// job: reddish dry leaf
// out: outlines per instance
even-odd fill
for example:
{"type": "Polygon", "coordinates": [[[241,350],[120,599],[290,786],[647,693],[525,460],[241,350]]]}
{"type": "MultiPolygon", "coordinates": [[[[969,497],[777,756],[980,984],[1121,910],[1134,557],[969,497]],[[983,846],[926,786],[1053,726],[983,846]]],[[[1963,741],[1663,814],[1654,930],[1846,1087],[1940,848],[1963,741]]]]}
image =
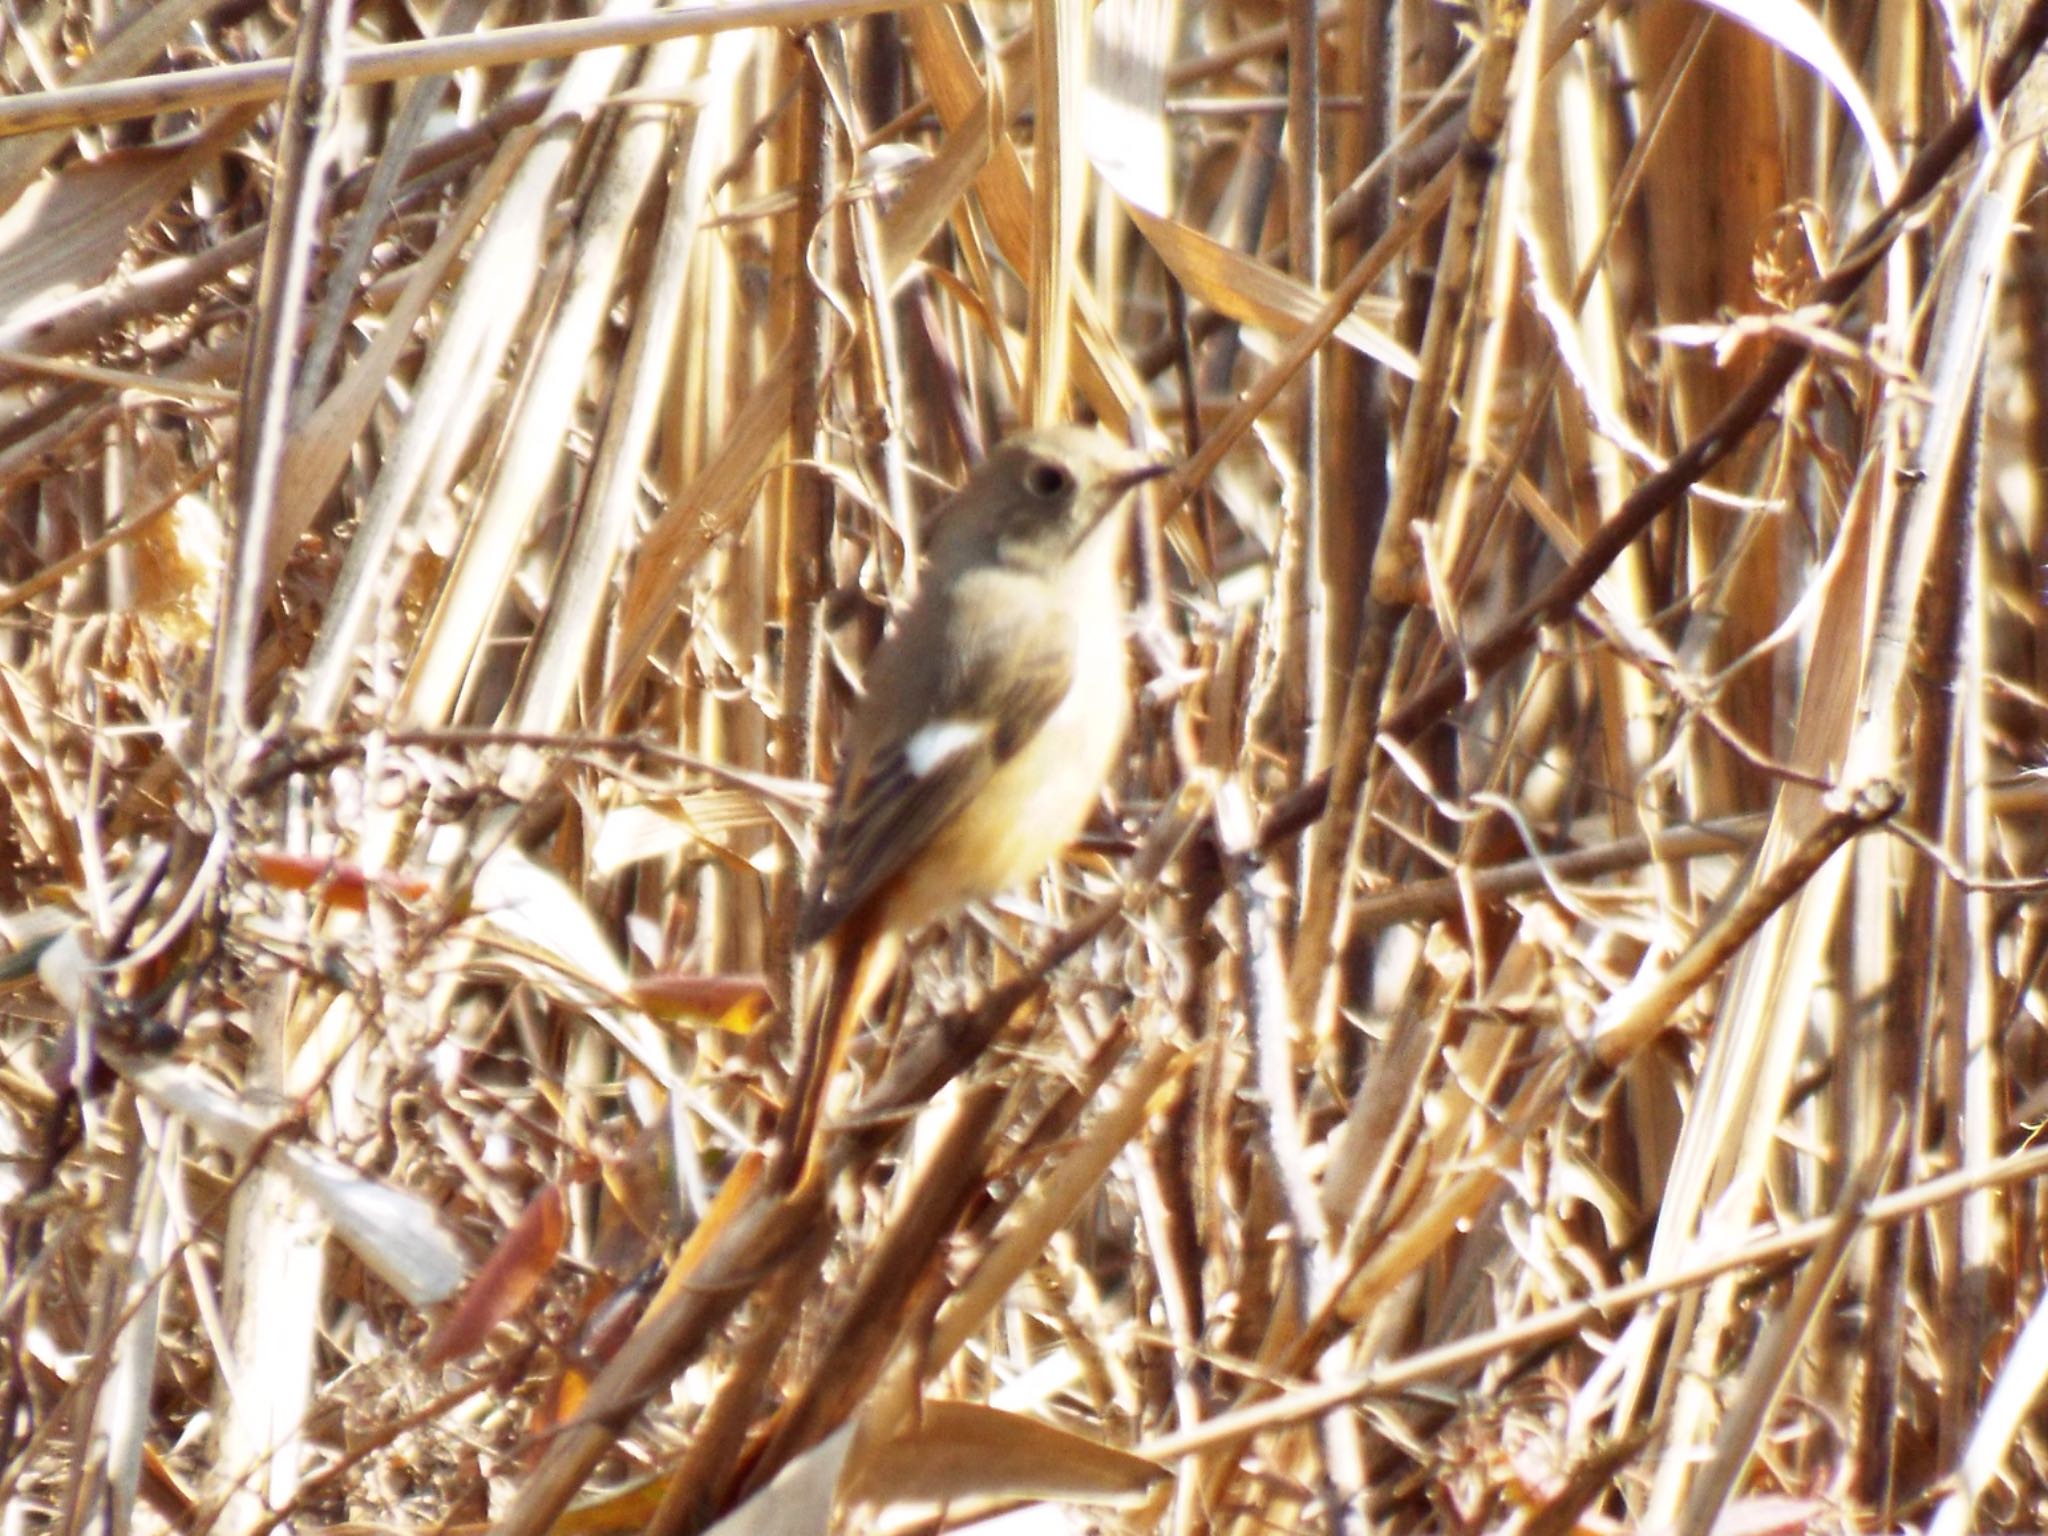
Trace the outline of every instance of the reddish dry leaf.
{"type": "Polygon", "coordinates": [[[430,1336],[422,1351],[422,1363],[429,1369],[477,1349],[493,1327],[517,1313],[528,1302],[558,1257],[566,1229],[566,1200],[560,1184],[549,1184],[539,1191],[480,1268],[455,1307],[430,1336]]]}
{"type": "Polygon", "coordinates": [[[373,886],[383,894],[405,903],[423,900],[433,889],[429,881],[385,871],[373,877],[356,864],[319,856],[294,854],[274,849],[253,849],[247,854],[249,865],[264,883],[277,889],[296,892],[317,892],[321,898],[339,910],[359,912],[366,910],[368,893],[373,886]]]}
{"type": "Polygon", "coordinates": [[[704,976],[675,972],[646,977],[635,982],[630,995],[634,1004],[655,1018],[703,1024],[740,1035],[751,1034],[773,1008],[765,977],[744,974],[704,976]]]}

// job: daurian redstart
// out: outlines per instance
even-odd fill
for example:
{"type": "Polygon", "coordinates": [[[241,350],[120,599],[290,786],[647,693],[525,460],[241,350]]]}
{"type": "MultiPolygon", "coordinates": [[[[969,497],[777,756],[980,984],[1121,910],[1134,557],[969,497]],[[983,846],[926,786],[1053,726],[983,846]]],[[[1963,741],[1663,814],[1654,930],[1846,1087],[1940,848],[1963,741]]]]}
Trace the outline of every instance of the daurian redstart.
{"type": "Polygon", "coordinates": [[[1130,708],[1119,561],[1125,539],[1127,492],[1167,468],[1094,429],[1055,427],[1014,435],[995,449],[939,511],[917,598],[876,650],[843,738],[839,769],[796,940],[824,949],[823,1000],[815,1007],[777,1135],[776,1167],[788,1183],[806,1174],[825,1096],[857,1022],[893,970],[908,935],[1040,872],[1076,836],[1095,806],[1127,728],[1130,708]]]}

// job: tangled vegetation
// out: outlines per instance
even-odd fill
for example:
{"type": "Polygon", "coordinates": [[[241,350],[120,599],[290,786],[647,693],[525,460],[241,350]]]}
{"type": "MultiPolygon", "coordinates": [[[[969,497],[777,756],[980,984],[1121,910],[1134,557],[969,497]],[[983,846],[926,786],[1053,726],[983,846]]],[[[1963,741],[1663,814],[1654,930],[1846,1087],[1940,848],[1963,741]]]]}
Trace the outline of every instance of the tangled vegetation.
{"type": "Polygon", "coordinates": [[[2048,1530],[2040,1119],[2048,1069],[2042,755],[2048,685],[2042,177],[2048,0],[1335,0],[1321,8],[1243,0],[816,0],[309,2],[19,0],[0,42],[0,1506],[16,1532],[1022,1530],[1640,1533],[2048,1530]],[[1013,424],[1086,419],[1171,456],[1129,548],[1137,724],[1089,835],[1036,886],[925,937],[856,1046],[821,1185],[784,1191],[761,1177],[807,977],[792,940],[805,856],[864,659],[916,579],[925,512],[1013,424]]]}

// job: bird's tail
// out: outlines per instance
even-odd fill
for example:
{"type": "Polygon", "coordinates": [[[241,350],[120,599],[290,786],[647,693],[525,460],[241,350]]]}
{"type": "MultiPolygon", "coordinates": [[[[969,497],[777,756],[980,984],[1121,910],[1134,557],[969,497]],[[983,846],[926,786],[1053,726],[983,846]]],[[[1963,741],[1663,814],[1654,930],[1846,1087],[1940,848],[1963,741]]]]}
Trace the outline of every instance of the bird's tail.
{"type": "Polygon", "coordinates": [[[817,1139],[829,1091],[846,1056],[858,1024],[892,974],[904,948],[899,934],[857,918],[840,926],[818,946],[817,986],[801,1012],[804,1022],[800,1050],[789,1093],[777,1123],[769,1174],[772,1184],[793,1190],[819,1173],[817,1139]]]}

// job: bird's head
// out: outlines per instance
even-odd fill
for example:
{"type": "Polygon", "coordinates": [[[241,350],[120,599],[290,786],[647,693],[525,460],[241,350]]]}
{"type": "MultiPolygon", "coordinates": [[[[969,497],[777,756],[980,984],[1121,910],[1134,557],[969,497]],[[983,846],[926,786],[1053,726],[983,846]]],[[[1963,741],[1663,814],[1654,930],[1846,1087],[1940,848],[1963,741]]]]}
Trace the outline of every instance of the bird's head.
{"type": "Polygon", "coordinates": [[[1044,574],[1057,570],[1120,507],[1133,487],[1167,472],[1169,466],[1153,455],[1142,453],[1094,428],[1058,426],[1014,434],[993,450],[949,501],[935,535],[935,555],[944,546],[970,550],[1003,565],[1044,574]]]}

